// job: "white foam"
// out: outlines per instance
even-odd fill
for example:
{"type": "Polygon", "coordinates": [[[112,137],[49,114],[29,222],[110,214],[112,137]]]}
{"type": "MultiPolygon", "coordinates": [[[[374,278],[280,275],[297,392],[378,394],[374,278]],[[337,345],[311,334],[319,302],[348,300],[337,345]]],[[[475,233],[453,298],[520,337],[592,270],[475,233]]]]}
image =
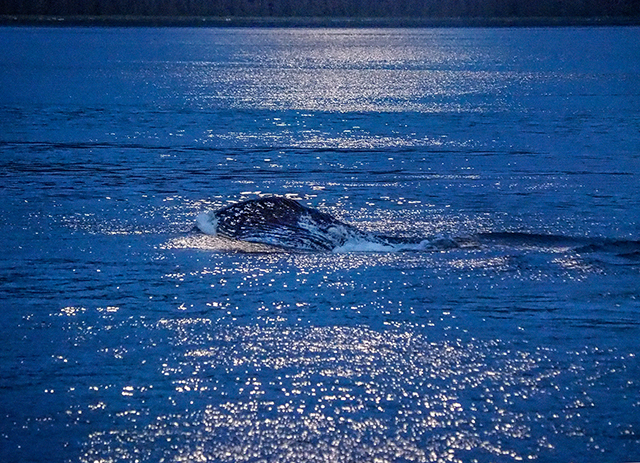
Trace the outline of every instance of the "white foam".
{"type": "MultiPolygon", "coordinates": [[[[365,238],[356,237],[350,239],[341,246],[335,248],[333,252],[337,253],[356,252],[391,252],[414,251],[430,251],[440,249],[441,243],[437,240],[432,240],[426,239],[416,243],[400,243],[396,244],[382,243],[374,240],[370,241],[365,238]]],[[[442,249],[446,249],[450,246],[443,246],[442,249]]]]}
{"type": "Polygon", "coordinates": [[[196,227],[202,232],[209,235],[217,235],[217,230],[218,220],[213,212],[205,212],[199,214],[196,218],[196,227]]]}
{"type": "Polygon", "coordinates": [[[360,252],[392,252],[397,250],[394,246],[373,242],[362,240],[349,240],[342,245],[333,249],[333,253],[360,252]]]}

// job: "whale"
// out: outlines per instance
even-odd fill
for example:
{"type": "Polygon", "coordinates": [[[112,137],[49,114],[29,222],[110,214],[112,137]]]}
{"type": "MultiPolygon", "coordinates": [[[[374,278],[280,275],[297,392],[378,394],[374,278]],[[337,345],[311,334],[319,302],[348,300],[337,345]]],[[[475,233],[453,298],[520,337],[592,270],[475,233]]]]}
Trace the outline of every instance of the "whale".
{"type": "Polygon", "coordinates": [[[220,209],[199,214],[196,219],[196,229],[206,234],[249,243],[257,243],[288,250],[303,251],[324,251],[349,250],[349,245],[372,251],[381,251],[394,249],[400,246],[418,246],[423,240],[409,238],[386,236],[360,230],[352,225],[343,222],[326,213],[306,206],[295,200],[286,197],[273,196],[243,201],[220,209]]]}
{"type": "Polygon", "coordinates": [[[286,197],[271,196],[238,202],[214,211],[200,213],[196,218],[195,228],[197,232],[215,236],[234,244],[231,249],[249,252],[261,252],[266,249],[305,252],[349,252],[353,251],[378,252],[413,251],[444,251],[460,248],[490,248],[510,253],[537,250],[545,252],[563,252],[612,254],[625,259],[640,261],[640,241],[626,239],[549,235],[515,231],[498,231],[478,232],[467,236],[449,237],[436,236],[428,237],[396,237],[363,231],[328,214],[286,197]]]}

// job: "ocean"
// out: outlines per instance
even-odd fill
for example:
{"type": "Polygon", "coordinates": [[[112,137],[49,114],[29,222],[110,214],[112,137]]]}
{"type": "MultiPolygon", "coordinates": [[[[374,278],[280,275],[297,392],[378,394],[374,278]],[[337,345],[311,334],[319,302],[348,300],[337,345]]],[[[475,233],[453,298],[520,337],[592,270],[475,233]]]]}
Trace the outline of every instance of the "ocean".
{"type": "Polygon", "coordinates": [[[639,462],[640,458],[640,27],[342,29],[318,28],[196,28],[1,27],[0,40],[0,460],[6,462],[550,462],[639,462]],[[375,249],[355,246],[325,252],[261,247],[222,239],[198,231],[195,217],[243,201],[273,196],[288,197],[365,232],[425,240],[434,245],[413,249],[375,249]]]}

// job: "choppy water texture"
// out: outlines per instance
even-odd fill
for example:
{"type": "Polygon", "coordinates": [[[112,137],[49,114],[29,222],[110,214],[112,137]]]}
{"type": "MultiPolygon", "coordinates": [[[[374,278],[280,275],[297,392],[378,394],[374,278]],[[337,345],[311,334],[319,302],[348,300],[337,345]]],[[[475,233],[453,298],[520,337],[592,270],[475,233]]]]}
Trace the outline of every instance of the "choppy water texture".
{"type": "Polygon", "coordinates": [[[387,30],[0,28],[0,239],[0,460],[41,462],[385,462],[640,461],[640,252],[640,28],[604,28],[387,30]],[[193,231],[196,215],[243,200],[283,194],[369,233],[430,239],[442,243],[467,237],[466,245],[399,252],[293,252],[238,245],[193,231]]]}

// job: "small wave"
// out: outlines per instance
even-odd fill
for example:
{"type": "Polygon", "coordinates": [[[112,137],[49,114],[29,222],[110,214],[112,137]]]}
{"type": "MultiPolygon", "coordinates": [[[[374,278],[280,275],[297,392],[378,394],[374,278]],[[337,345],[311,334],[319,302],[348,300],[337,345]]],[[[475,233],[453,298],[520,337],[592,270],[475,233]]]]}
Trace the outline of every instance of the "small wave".
{"type": "Polygon", "coordinates": [[[594,239],[594,241],[576,249],[577,252],[602,252],[611,254],[615,254],[619,256],[635,256],[640,255],[640,241],[628,240],[606,239],[594,239]]]}
{"type": "Polygon", "coordinates": [[[490,232],[476,235],[475,239],[479,245],[489,245],[554,252],[599,253],[613,254],[622,257],[627,256],[631,257],[640,255],[640,241],[621,239],[597,237],[579,237],[560,235],[551,235],[520,232],[490,232]]]}

